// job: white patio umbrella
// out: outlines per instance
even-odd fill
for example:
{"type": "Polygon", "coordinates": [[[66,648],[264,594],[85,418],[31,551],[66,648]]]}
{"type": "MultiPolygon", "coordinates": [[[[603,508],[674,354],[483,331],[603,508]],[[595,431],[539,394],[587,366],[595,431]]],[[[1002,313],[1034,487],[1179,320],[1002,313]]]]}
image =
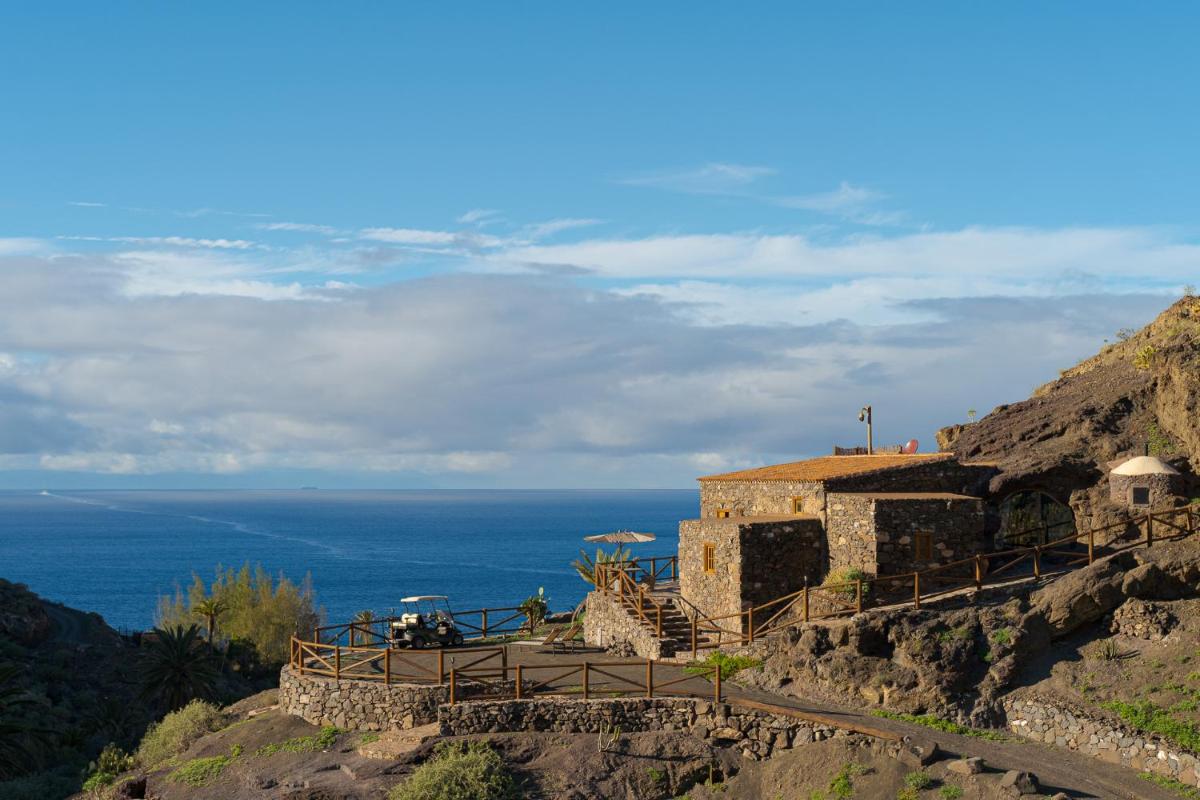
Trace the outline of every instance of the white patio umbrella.
{"type": "Polygon", "coordinates": [[[612,543],[642,543],[654,541],[656,538],[655,534],[630,531],[626,530],[621,530],[607,533],[585,536],[584,540],[589,542],[612,543]]]}

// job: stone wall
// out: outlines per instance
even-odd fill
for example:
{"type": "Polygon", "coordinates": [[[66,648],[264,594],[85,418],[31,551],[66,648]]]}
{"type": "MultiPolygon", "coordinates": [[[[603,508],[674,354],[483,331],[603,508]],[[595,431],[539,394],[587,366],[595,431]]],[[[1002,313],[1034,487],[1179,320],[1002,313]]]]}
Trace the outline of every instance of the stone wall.
{"type": "MultiPolygon", "coordinates": [[[[874,514],[874,504],[870,496],[845,493],[828,496],[827,532],[829,559],[829,570],[857,569],[872,575],[876,573],[876,548],[874,514]]],[[[825,576],[814,583],[820,584],[825,576]]]]}
{"type": "Polygon", "coordinates": [[[570,733],[599,733],[603,726],[620,727],[622,733],[657,731],[678,731],[738,746],[747,757],[758,759],[769,757],[775,751],[829,738],[854,736],[849,732],[791,717],[742,708],[730,704],[683,698],[626,698],[585,701],[577,698],[549,697],[534,699],[460,703],[439,708],[438,719],[443,736],[504,732],[551,731],[570,733]]]}
{"type": "Polygon", "coordinates": [[[824,515],[824,485],[818,482],[788,481],[702,480],[700,484],[701,518],[715,518],[717,509],[728,509],[732,516],[769,516],[791,514],[795,513],[793,498],[802,499],[802,513],[818,516],[824,515]]]}
{"type": "MultiPolygon", "coordinates": [[[[974,556],[987,548],[983,500],[968,497],[929,499],[917,498],[875,498],[874,505],[877,574],[896,574],[925,569],[974,556]],[[915,533],[930,533],[932,540],[932,559],[916,559],[914,552],[914,537],[915,533]]],[[[964,574],[973,574],[970,567],[965,567],[964,574]]]]}
{"type": "Polygon", "coordinates": [[[741,592],[742,576],[740,521],[735,518],[724,519],[707,518],[680,522],[678,560],[680,591],[682,597],[706,615],[712,617],[738,613],[742,610],[741,592]],[[703,546],[707,542],[715,545],[714,573],[705,573],[703,569],[703,546]]]}
{"type": "Polygon", "coordinates": [[[1009,729],[1017,735],[1036,741],[1063,747],[1096,757],[1111,763],[1176,779],[1190,786],[1200,786],[1200,759],[1158,738],[1137,732],[1120,723],[1091,716],[1079,709],[1024,699],[1005,700],[1009,729]]]}
{"type": "Polygon", "coordinates": [[[831,570],[854,568],[873,575],[896,574],[924,569],[973,556],[986,548],[985,519],[983,501],[977,498],[953,495],[941,495],[858,493],[831,493],[827,495],[828,509],[829,566],[831,570]],[[914,540],[917,533],[930,533],[932,546],[931,559],[916,559],[914,540]]]}
{"type": "Polygon", "coordinates": [[[1164,474],[1124,475],[1112,473],[1109,477],[1110,499],[1119,505],[1132,508],[1136,511],[1173,506],[1181,487],[1181,481],[1178,475],[1164,474]],[[1141,506],[1133,506],[1132,492],[1134,488],[1145,488],[1149,490],[1149,503],[1141,506]]]}
{"type": "Polygon", "coordinates": [[[299,675],[286,665],[280,673],[279,706],[285,713],[302,718],[315,725],[334,725],[343,729],[370,731],[405,729],[436,722],[438,705],[449,702],[449,686],[392,683],[389,687],[380,681],[343,680],[311,675],[299,675]]]}
{"type": "Polygon", "coordinates": [[[1113,612],[1110,632],[1151,641],[1160,641],[1168,638],[1178,624],[1178,619],[1167,604],[1131,598],[1113,612]]]}
{"type": "MultiPolygon", "coordinates": [[[[811,582],[819,582],[827,566],[824,530],[820,520],[811,517],[789,516],[781,519],[761,520],[742,518],[687,520],[680,524],[679,564],[680,592],[684,599],[710,617],[729,615],[802,589],[806,578],[811,582]],[[703,550],[706,543],[715,545],[714,572],[706,573],[703,568],[703,550]]],[[[721,625],[736,629],[737,620],[728,620],[721,625]]]]}
{"type": "Polygon", "coordinates": [[[649,628],[641,623],[613,597],[607,597],[594,590],[586,598],[586,611],[584,621],[584,640],[587,644],[605,649],[627,642],[633,653],[642,658],[660,659],[671,654],[662,653],[662,643],[649,628]]]}
{"type": "Polygon", "coordinates": [[[798,517],[793,519],[768,522],[743,521],[739,528],[741,559],[741,586],[743,607],[752,607],[801,590],[806,582],[818,584],[828,569],[824,527],[819,519],[798,517]]]}

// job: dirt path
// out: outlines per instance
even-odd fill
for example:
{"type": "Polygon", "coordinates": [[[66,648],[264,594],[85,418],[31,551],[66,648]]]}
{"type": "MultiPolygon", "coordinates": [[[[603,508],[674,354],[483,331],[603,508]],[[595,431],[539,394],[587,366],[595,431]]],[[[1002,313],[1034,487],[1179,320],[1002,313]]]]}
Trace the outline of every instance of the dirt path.
{"type": "Polygon", "coordinates": [[[1077,797],[1082,791],[1095,798],[1128,798],[1132,800],[1178,800],[1178,796],[1143,779],[1137,771],[1115,765],[1065,749],[1018,739],[1002,742],[941,732],[917,725],[873,716],[858,710],[821,703],[811,703],[736,686],[728,686],[726,701],[736,704],[739,697],[837,719],[847,724],[878,728],[905,736],[936,741],[939,748],[955,757],[982,757],[990,769],[1027,771],[1036,774],[1047,796],[1061,790],[1077,797]]]}

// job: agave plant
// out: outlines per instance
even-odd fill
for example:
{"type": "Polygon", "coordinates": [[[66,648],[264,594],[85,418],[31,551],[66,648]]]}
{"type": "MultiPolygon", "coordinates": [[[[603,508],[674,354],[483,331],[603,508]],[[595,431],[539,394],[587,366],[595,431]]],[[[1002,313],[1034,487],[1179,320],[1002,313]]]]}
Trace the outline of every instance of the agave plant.
{"type": "Polygon", "coordinates": [[[181,625],[166,629],[154,628],[154,635],[144,646],[141,662],[141,675],[144,695],[157,701],[169,711],[181,708],[193,699],[213,699],[218,675],[218,668],[209,648],[204,646],[197,626],[193,625],[185,629],[181,625]]]}
{"type": "Polygon", "coordinates": [[[628,548],[618,545],[610,554],[602,549],[598,549],[594,558],[590,557],[584,550],[580,549],[580,558],[572,562],[572,566],[584,581],[596,587],[596,565],[624,562],[630,560],[631,552],[628,548]]]}

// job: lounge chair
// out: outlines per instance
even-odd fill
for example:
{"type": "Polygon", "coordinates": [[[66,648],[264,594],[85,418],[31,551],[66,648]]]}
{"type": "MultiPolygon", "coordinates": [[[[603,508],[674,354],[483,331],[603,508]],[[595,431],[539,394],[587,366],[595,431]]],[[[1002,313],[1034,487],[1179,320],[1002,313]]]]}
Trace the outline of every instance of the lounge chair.
{"type": "Polygon", "coordinates": [[[578,637],[582,633],[583,623],[575,622],[554,641],[550,643],[552,650],[556,652],[569,650],[574,651],[581,643],[578,637]]]}
{"type": "Polygon", "coordinates": [[[560,634],[563,632],[564,626],[556,626],[551,628],[545,637],[540,640],[536,639],[518,640],[508,643],[512,645],[534,646],[538,647],[547,646],[552,646],[558,639],[560,634]]]}

